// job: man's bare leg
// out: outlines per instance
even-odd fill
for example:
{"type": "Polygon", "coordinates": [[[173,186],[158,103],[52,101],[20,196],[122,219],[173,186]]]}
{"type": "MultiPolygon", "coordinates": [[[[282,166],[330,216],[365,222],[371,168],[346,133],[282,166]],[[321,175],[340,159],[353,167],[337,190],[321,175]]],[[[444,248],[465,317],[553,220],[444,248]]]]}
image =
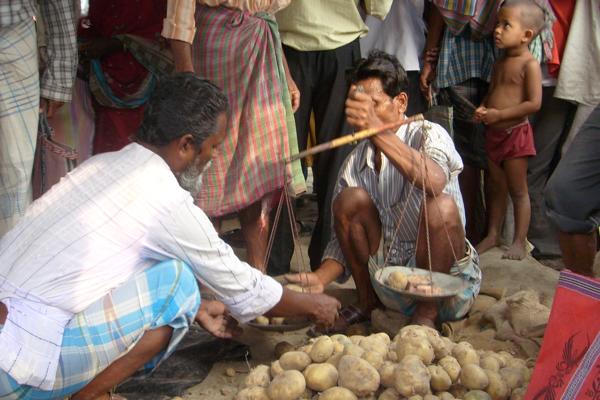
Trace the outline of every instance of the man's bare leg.
{"type": "Polygon", "coordinates": [[[358,298],[358,306],[363,312],[368,314],[378,303],[378,299],[372,287],[367,265],[369,256],[376,253],[381,239],[381,225],[378,212],[373,202],[367,192],[360,188],[347,188],[338,195],[333,204],[334,230],[347,264],[351,271],[356,285],[358,298]]]}
{"type": "Polygon", "coordinates": [[[505,174],[501,167],[489,160],[488,166],[486,188],[486,195],[487,205],[486,209],[488,220],[487,235],[476,247],[478,253],[480,254],[500,244],[502,224],[503,224],[506,212],[508,189],[505,174]]]}
{"type": "Polygon", "coordinates": [[[268,242],[269,232],[269,213],[262,214],[262,199],[243,209],[238,212],[242,234],[245,240],[246,246],[246,261],[252,266],[264,272],[267,270],[264,264],[268,242]]]}
{"type": "Polygon", "coordinates": [[[526,240],[531,214],[531,208],[527,182],[527,169],[528,163],[527,158],[523,157],[503,161],[503,165],[507,180],[508,189],[513,203],[514,209],[515,229],[513,242],[509,249],[504,253],[503,258],[515,260],[521,260],[527,255],[526,240]]]}
{"type": "MultiPolygon", "coordinates": [[[[448,273],[454,263],[464,257],[465,251],[465,232],[461,222],[458,208],[453,198],[445,193],[433,198],[428,198],[422,209],[420,219],[420,227],[418,235],[415,261],[419,268],[429,269],[429,259],[431,259],[431,270],[437,272],[448,273]],[[431,251],[429,256],[427,241],[427,231],[425,227],[425,209],[426,207],[429,235],[429,247],[431,251]]],[[[438,313],[438,304],[434,302],[423,302],[417,304],[417,308],[412,320],[414,324],[426,325],[434,328],[438,313]]]]}
{"type": "Polygon", "coordinates": [[[577,273],[592,277],[593,275],[593,266],[597,249],[597,233],[593,232],[588,234],[572,234],[564,232],[559,232],[559,242],[565,266],[577,273]]]}
{"type": "Polygon", "coordinates": [[[146,331],[138,342],[129,352],[112,363],[81,390],[70,397],[75,400],[92,400],[103,399],[107,397],[107,393],[114,387],[119,384],[132,375],[145,364],[166,348],[171,338],[173,329],[167,325],[153,330],[146,331]]]}

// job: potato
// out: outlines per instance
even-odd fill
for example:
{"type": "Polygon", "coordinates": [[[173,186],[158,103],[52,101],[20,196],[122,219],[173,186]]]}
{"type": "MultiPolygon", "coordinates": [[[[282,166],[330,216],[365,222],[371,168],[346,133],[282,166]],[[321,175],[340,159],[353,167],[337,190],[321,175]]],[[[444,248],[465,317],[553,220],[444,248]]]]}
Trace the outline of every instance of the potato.
{"type": "Polygon", "coordinates": [[[370,364],[376,369],[378,369],[383,365],[384,361],[384,355],[378,352],[372,351],[366,351],[362,356],[362,358],[368,362],[370,364]]]}
{"type": "Polygon", "coordinates": [[[448,390],[452,385],[452,381],[450,377],[443,367],[435,365],[427,366],[431,376],[431,380],[430,384],[432,389],[437,392],[444,391],[448,390]]]}
{"type": "Polygon", "coordinates": [[[338,342],[344,345],[351,343],[353,342],[345,335],[343,334],[335,334],[329,337],[335,342],[338,342]]]}
{"type": "Polygon", "coordinates": [[[333,365],[325,363],[319,364],[310,364],[304,371],[304,375],[307,387],[316,391],[323,391],[331,387],[336,386],[338,379],[338,371],[333,365]]]}
{"type": "Polygon", "coordinates": [[[526,361],[518,358],[509,358],[506,364],[506,367],[521,369],[528,369],[526,361]]]}
{"type": "Polygon", "coordinates": [[[452,352],[452,356],[457,360],[459,364],[463,367],[467,364],[474,364],[479,365],[480,360],[479,356],[470,343],[466,342],[460,342],[453,348],[452,352]]]}
{"type": "Polygon", "coordinates": [[[407,400],[423,400],[423,396],[419,395],[412,395],[414,396],[410,396],[407,400]]]}
{"type": "Polygon", "coordinates": [[[274,378],[267,389],[267,393],[270,399],[287,400],[295,400],[305,392],[306,384],[304,377],[298,370],[287,370],[274,378]]]}
{"type": "Polygon", "coordinates": [[[380,382],[383,387],[390,388],[394,386],[395,376],[395,372],[396,364],[389,361],[385,361],[381,367],[378,370],[380,377],[380,382]]]}
{"type": "Polygon", "coordinates": [[[357,400],[356,395],[351,391],[345,388],[341,387],[333,387],[328,389],[319,395],[318,400],[357,400]]]}
{"type": "Polygon", "coordinates": [[[445,370],[451,379],[452,383],[456,383],[460,375],[461,367],[457,360],[451,356],[446,356],[439,361],[438,364],[440,366],[445,370]]]}
{"type": "Polygon", "coordinates": [[[503,380],[501,375],[497,372],[488,370],[484,370],[489,379],[489,383],[486,389],[486,391],[490,396],[492,400],[505,400],[509,398],[510,392],[508,387],[503,380]]]}
{"type": "Polygon", "coordinates": [[[388,348],[388,344],[380,337],[375,335],[371,335],[366,337],[360,341],[359,346],[367,352],[377,352],[383,355],[387,354],[388,348]]]}
{"type": "Polygon", "coordinates": [[[439,397],[435,395],[429,394],[428,394],[423,397],[423,400],[439,400],[439,397]]]}
{"type": "Polygon", "coordinates": [[[280,357],[279,362],[283,370],[293,370],[302,371],[311,363],[311,359],[309,355],[303,352],[299,351],[292,351],[284,354],[280,357]]]}
{"type": "Polygon", "coordinates": [[[294,351],[294,346],[288,342],[284,341],[277,343],[274,349],[274,352],[277,359],[278,359],[285,353],[290,351],[294,351]]]}
{"type": "Polygon", "coordinates": [[[486,388],[489,383],[489,379],[483,369],[476,364],[467,364],[462,367],[460,375],[460,381],[462,385],[471,390],[482,390],[486,388]]]}
{"type": "Polygon", "coordinates": [[[440,399],[441,400],[455,400],[455,398],[451,393],[447,392],[439,392],[441,393],[437,393],[437,395],[440,399]]]}
{"type": "Polygon", "coordinates": [[[526,388],[517,388],[512,391],[510,398],[510,400],[523,400],[525,397],[526,392],[526,388]]]}
{"type": "Polygon", "coordinates": [[[345,355],[341,359],[338,366],[339,380],[339,385],[348,389],[358,396],[366,396],[375,392],[379,387],[380,381],[380,377],[376,369],[370,365],[367,361],[357,357],[349,355],[345,355]]]}
{"type": "Polygon", "coordinates": [[[378,332],[373,334],[370,336],[374,336],[378,338],[383,341],[386,345],[389,345],[391,343],[391,339],[387,333],[385,332],[378,332]]]}
{"type": "Polygon", "coordinates": [[[270,320],[270,324],[273,325],[283,325],[285,322],[285,318],[283,317],[272,317],[270,320]]]}
{"type": "Polygon", "coordinates": [[[481,358],[480,365],[483,369],[491,371],[498,372],[500,369],[500,363],[497,357],[491,356],[492,355],[487,355],[481,358]]]}
{"type": "Polygon", "coordinates": [[[385,359],[393,362],[399,362],[397,353],[394,347],[394,349],[390,350],[389,349],[385,359]]]}
{"type": "Polygon", "coordinates": [[[474,390],[467,392],[463,398],[463,400],[491,400],[490,396],[485,392],[480,390],[474,390]]]}
{"type": "Polygon", "coordinates": [[[408,284],[408,277],[403,273],[399,271],[394,271],[388,275],[387,281],[387,285],[391,287],[392,288],[402,290],[406,289],[406,288],[408,284]]]}
{"type": "Polygon", "coordinates": [[[435,359],[439,360],[443,358],[452,354],[452,350],[455,346],[453,342],[451,342],[448,338],[439,336],[430,336],[428,338],[434,350],[435,359]]]}
{"type": "Polygon", "coordinates": [[[308,344],[300,347],[296,350],[298,351],[305,352],[303,353],[309,354],[312,348],[312,343],[310,344],[308,344]]]}
{"type": "Polygon", "coordinates": [[[509,389],[511,391],[516,388],[523,386],[524,380],[523,372],[520,369],[508,367],[500,369],[499,373],[509,389]]]}
{"type": "Polygon", "coordinates": [[[362,357],[365,351],[363,348],[356,344],[346,344],[344,348],[343,355],[350,355],[358,357],[362,357]]]}
{"type": "Polygon", "coordinates": [[[399,340],[396,348],[398,359],[402,361],[405,356],[410,355],[416,355],[427,365],[431,364],[434,358],[434,351],[429,341],[426,337],[407,337],[399,340]]]}
{"type": "Polygon", "coordinates": [[[313,343],[312,348],[309,354],[313,362],[318,363],[322,363],[326,361],[330,357],[333,355],[334,349],[333,341],[327,336],[321,336],[313,343]]]}
{"type": "Polygon", "coordinates": [[[361,341],[366,337],[362,335],[353,335],[349,337],[349,338],[352,343],[356,345],[359,345],[361,341]]]}
{"type": "Polygon", "coordinates": [[[298,292],[302,293],[304,290],[302,286],[296,284],[292,284],[291,283],[284,285],[284,287],[292,291],[298,292]]]}
{"type": "Polygon", "coordinates": [[[270,384],[270,370],[269,366],[265,365],[259,365],[252,369],[246,377],[244,383],[244,387],[251,387],[255,386],[266,387],[270,384]]]}
{"type": "Polygon", "coordinates": [[[333,341],[333,347],[334,349],[333,354],[335,354],[342,353],[344,349],[345,345],[342,343],[337,341],[333,341]]]}
{"type": "Polygon", "coordinates": [[[379,395],[378,400],[401,400],[401,398],[398,392],[393,388],[388,388],[385,390],[379,395]]]}
{"type": "Polygon", "coordinates": [[[285,372],[284,371],[279,362],[279,360],[277,360],[271,363],[270,373],[272,378],[273,378],[283,372],[285,372]]]}
{"type": "Polygon", "coordinates": [[[264,316],[259,316],[255,318],[254,322],[259,325],[269,325],[269,318],[268,318],[264,316]]]}
{"type": "Polygon", "coordinates": [[[339,364],[339,360],[345,355],[342,353],[337,353],[333,355],[325,362],[332,365],[337,368],[339,364]]]}
{"type": "Polygon", "coordinates": [[[429,394],[430,390],[430,376],[429,371],[423,363],[420,357],[416,355],[406,355],[401,361],[395,369],[395,376],[394,388],[403,396],[408,397],[416,394],[421,395],[429,394]]]}
{"type": "Polygon", "coordinates": [[[499,358],[500,362],[500,368],[504,368],[504,367],[508,366],[508,364],[514,357],[509,353],[505,351],[501,351],[495,354],[499,358]]]}
{"type": "Polygon", "coordinates": [[[312,399],[314,396],[314,391],[313,391],[307,387],[304,392],[298,399],[301,400],[312,400],[312,399]]]}
{"type": "Polygon", "coordinates": [[[433,333],[429,331],[433,331],[437,333],[434,329],[420,325],[407,325],[400,330],[394,339],[395,342],[399,339],[409,337],[428,337],[429,334],[433,333]]]}
{"type": "Polygon", "coordinates": [[[263,387],[257,386],[252,387],[248,387],[243,389],[236,394],[234,400],[270,400],[270,399],[267,393],[267,389],[263,387]]]}

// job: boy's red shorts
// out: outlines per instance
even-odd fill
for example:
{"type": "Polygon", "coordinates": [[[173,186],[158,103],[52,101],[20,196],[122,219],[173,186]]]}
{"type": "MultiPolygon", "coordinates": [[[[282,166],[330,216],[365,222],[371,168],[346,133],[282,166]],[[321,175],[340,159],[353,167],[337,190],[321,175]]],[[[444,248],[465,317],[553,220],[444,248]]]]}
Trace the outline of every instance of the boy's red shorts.
{"type": "Polygon", "coordinates": [[[526,121],[512,127],[503,129],[486,128],[486,141],[485,145],[487,154],[490,160],[499,166],[504,160],[516,158],[527,157],[536,155],[532,128],[529,122],[526,121]]]}

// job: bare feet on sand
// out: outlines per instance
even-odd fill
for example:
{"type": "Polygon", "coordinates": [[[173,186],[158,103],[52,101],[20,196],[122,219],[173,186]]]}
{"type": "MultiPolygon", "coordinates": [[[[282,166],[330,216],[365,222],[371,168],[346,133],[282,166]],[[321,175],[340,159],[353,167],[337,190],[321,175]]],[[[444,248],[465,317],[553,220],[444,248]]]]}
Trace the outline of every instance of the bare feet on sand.
{"type": "Polygon", "coordinates": [[[500,241],[499,237],[496,235],[492,235],[488,234],[476,247],[477,253],[481,254],[491,249],[491,248],[499,246],[501,244],[500,241]]]}
{"type": "Polygon", "coordinates": [[[521,260],[525,257],[527,253],[526,244],[524,241],[515,241],[503,254],[502,258],[504,259],[517,260],[521,260]]]}

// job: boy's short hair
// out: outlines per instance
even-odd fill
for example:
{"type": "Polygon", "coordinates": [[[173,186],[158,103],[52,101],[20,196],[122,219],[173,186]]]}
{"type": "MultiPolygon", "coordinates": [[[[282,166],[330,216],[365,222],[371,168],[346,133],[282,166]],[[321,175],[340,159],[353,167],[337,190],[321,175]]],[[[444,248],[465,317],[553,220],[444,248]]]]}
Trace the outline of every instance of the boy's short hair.
{"type": "Polygon", "coordinates": [[[367,58],[359,60],[347,74],[348,81],[352,84],[370,78],[379,78],[381,82],[384,92],[389,96],[393,98],[403,92],[407,92],[408,88],[408,80],[406,72],[396,57],[380,50],[374,49],[369,54],[367,58]]]}
{"type": "Polygon", "coordinates": [[[532,29],[534,32],[534,36],[538,34],[546,25],[546,10],[534,0],[505,0],[500,7],[518,7],[520,10],[520,23],[527,29],[532,29]]]}

